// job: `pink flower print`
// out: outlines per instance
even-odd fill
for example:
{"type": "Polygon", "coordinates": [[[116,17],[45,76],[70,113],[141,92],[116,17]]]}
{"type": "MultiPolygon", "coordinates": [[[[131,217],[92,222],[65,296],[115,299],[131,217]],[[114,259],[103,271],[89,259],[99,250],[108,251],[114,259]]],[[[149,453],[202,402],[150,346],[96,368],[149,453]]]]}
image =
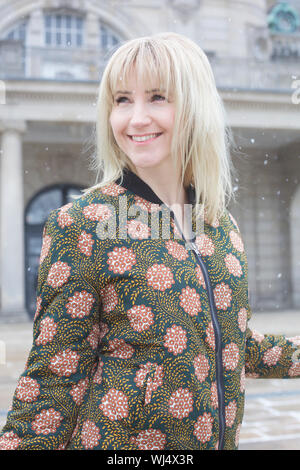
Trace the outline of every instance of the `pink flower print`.
{"type": "Polygon", "coordinates": [[[188,389],[184,389],[181,387],[172,393],[170,398],[168,402],[169,409],[169,413],[175,418],[182,419],[187,416],[192,412],[193,408],[193,394],[188,389]]]}
{"type": "Polygon", "coordinates": [[[256,342],[261,343],[264,339],[264,334],[262,334],[256,331],[257,330],[252,330],[252,337],[256,342]]]}
{"type": "Polygon", "coordinates": [[[140,450],[163,450],[165,446],[166,442],[166,435],[159,430],[153,429],[147,429],[149,430],[144,430],[139,433],[136,438],[133,438],[132,441],[140,450]]]}
{"type": "Polygon", "coordinates": [[[63,420],[63,416],[59,412],[52,408],[47,409],[43,409],[40,413],[35,416],[34,420],[31,424],[33,431],[37,434],[47,435],[51,433],[55,433],[60,425],[61,421],[63,420]]]}
{"type": "Polygon", "coordinates": [[[223,364],[225,369],[228,370],[233,370],[237,367],[239,359],[239,349],[237,345],[235,343],[231,342],[231,343],[227,344],[223,350],[222,354],[223,364]]]}
{"type": "Polygon", "coordinates": [[[109,270],[114,272],[116,274],[122,274],[126,271],[130,270],[136,262],[136,257],[132,249],[128,249],[124,247],[118,248],[120,247],[115,247],[112,252],[108,252],[108,258],[107,262],[109,266],[109,270]]]}
{"type": "Polygon", "coordinates": [[[216,285],[215,289],[214,290],[214,295],[216,307],[218,309],[227,310],[228,307],[230,307],[232,298],[232,290],[228,285],[223,282],[221,283],[216,285]]]}
{"type": "Polygon", "coordinates": [[[240,252],[244,252],[244,245],[240,235],[236,232],[233,230],[232,229],[229,233],[229,236],[232,244],[235,249],[240,252]]]}
{"type": "Polygon", "coordinates": [[[246,377],[249,378],[254,378],[252,379],[257,378],[258,378],[260,377],[258,373],[252,373],[248,372],[250,373],[246,373],[246,377]]]}
{"type": "Polygon", "coordinates": [[[142,208],[142,210],[149,212],[149,213],[158,211],[160,208],[160,206],[161,205],[152,203],[138,196],[135,196],[134,199],[134,204],[142,208]]]}
{"type": "Polygon", "coordinates": [[[66,306],[67,313],[73,318],[82,318],[89,315],[93,306],[95,302],[93,295],[84,290],[82,291],[76,291],[72,296],[68,298],[68,302],[66,306]]]}
{"type": "Polygon", "coordinates": [[[111,388],[104,396],[101,401],[99,408],[104,412],[102,413],[111,420],[119,420],[127,417],[129,412],[128,403],[128,399],[126,395],[120,390],[116,390],[115,388],[111,388]]]}
{"type": "Polygon", "coordinates": [[[231,427],[233,426],[235,420],[237,409],[237,405],[235,400],[230,402],[229,403],[226,407],[225,405],[225,416],[226,426],[231,427]]]}
{"type": "Polygon", "coordinates": [[[292,343],[293,343],[294,346],[300,346],[300,336],[296,336],[292,337],[287,337],[286,339],[292,343]]]}
{"type": "Polygon", "coordinates": [[[44,345],[51,341],[56,333],[57,329],[57,325],[53,319],[49,317],[46,317],[41,321],[40,326],[40,333],[36,340],[35,339],[35,344],[38,346],[42,344],[44,345]]]}
{"type": "Polygon", "coordinates": [[[90,420],[86,420],[83,424],[81,432],[81,441],[83,446],[86,450],[90,450],[98,446],[100,441],[101,437],[99,429],[94,422],[90,420]]]}
{"type": "Polygon", "coordinates": [[[117,306],[118,302],[118,297],[117,293],[113,284],[110,284],[101,289],[100,292],[102,300],[102,308],[104,312],[108,313],[112,311],[117,306]]]}
{"type": "Polygon", "coordinates": [[[186,288],[183,288],[179,297],[180,299],[180,305],[184,310],[187,313],[191,316],[196,316],[202,310],[201,307],[200,297],[199,295],[194,288],[190,288],[188,285],[186,288]]]}
{"type": "Polygon", "coordinates": [[[152,377],[148,377],[147,381],[147,385],[145,395],[145,404],[146,404],[150,403],[152,394],[152,392],[157,390],[158,387],[162,385],[163,379],[164,374],[162,365],[159,366],[155,363],[156,367],[153,380],[152,377]]]}
{"type": "Polygon", "coordinates": [[[82,402],[86,391],[88,388],[89,380],[90,379],[86,378],[81,380],[80,381],[72,386],[70,393],[74,401],[77,405],[81,405],[82,402]]]}
{"type": "Polygon", "coordinates": [[[98,346],[101,340],[100,337],[101,337],[100,326],[97,324],[95,324],[92,329],[90,333],[87,338],[87,340],[91,346],[92,349],[96,349],[98,346]]]}
{"type": "Polygon", "coordinates": [[[55,374],[59,376],[64,376],[68,377],[76,372],[80,356],[69,348],[68,349],[61,351],[57,354],[51,358],[49,369],[55,374]]]}
{"type": "Polygon", "coordinates": [[[242,308],[238,313],[238,324],[241,331],[244,332],[246,331],[247,323],[247,312],[246,308],[242,308]]]}
{"type": "Polygon", "coordinates": [[[96,383],[100,385],[102,382],[102,373],[104,364],[100,359],[97,366],[97,369],[93,377],[93,382],[96,383]]]}
{"type": "Polygon", "coordinates": [[[137,372],[135,376],[134,381],[137,387],[141,387],[144,385],[145,379],[154,366],[155,367],[155,371],[153,380],[150,376],[147,379],[147,384],[145,394],[145,404],[150,403],[151,399],[152,391],[156,391],[158,387],[162,385],[164,373],[163,370],[163,366],[159,366],[155,363],[147,362],[146,364],[142,364],[137,372]]]}
{"type": "Polygon", "coordinates": [[[0,438],[0,450],[16,450],[19,446],[22,440],[17,434],[12,431],[3,434],[0,438]]]}
{"type": "Polygon", "coordinates": [[[163,264],[156,264],[156,263],[147,270],[146,277],[148,286],[152,287],[156,290],[164,291],[169,288],[175,283],[172,272],[169,267],[167,267],[163,264]]]}
{"type": "Polygon", "coordinates": [[[85,231],[81,231],[81,233],[78,240],[78,244],[77,247],[81,253],[85,254],[87,256],[91,256],[92,254],[92,247],[94,243],[94,241],[92,237],[92,234],[90,234],[85,231]]]}
{"type": "Polygon", "coordinates": [[[171,225],[173,229],[174,235],[177,238],[182,238],[181,234],[178,229],[176,223],[175,224],[174,219],[171,219],[171,225]]]}
{"type": "Polygon", "coordinates": [[[148,307],[144,305],[136,305],[127,311],[127,315],[129,319],[131,327],[136,331],[140,332],[149,329],[150,327],[154,322],[153,317],[154,319],[154,315],[150,307],[148,307]]]}
{"type": "Polygon", "coordinates": [[[74,221],[74,219],[66,212],[72,207],[73,203],[68,203],[60,208],[57,219],[58,224],[61,228],[65,228],[66,226],[70,226],[74,221]]]}
{"type": "Polygon", "coordinates": [[[288,372],[288,375],[291,377],[299,377],[300,375],[300,361],[298,361],[294,363],[293,364],[290,368],[288,372]]]}
{"type": "Polygon", "coordinates": [[[102,341],[102,338],[107,334],[109,330],[108,325],[100,321],[100,341],[102,341]]]}
{"type": "Polygon", "coordinates": [[[51,236],[45,235],[43,238],[41,251],[39,263],[40,265],[48,255],[50,249],[52,238],[51,236]]]}
{"type": "Polygon", "coordinates": [[[128,233],[132,239],[146,239],[149,237],[151,232],[149,227],[145,224],[139,221],[135,220],[132,220],[128,222],[127,227],[128,233]]]}
{"type": "Polygon", "coordinates": [[[16,396],[20,401],[28,403],[35,401],[40,394],[40,386],[36,380],[29,377],[21,377],[18,382],[18,384],[16,390],[16,396]]]}
{"type": "Polygon", "coordinates": [[[263,356],[263,362],[269,366],[271,366],[276,365],[280,358],[282,353],[282,348],[278,346],[276,346],[266,351],[263,356]]]}
{"type": "Polygon", "coordinates": [[[60,212],[65,212],[69,210],[73,205],[73,203],[71,202],[69,203],[68,203],[60,207],[60,212]]]}
{"type": "Polygon", "coordinates": [[[168,240],[166,243],[166,247],[170,255],[171,255],[175,258],[181,261],[184,260],[188,258],[188,252],[185,247],[181,245],[177,242],[172,240],[168,240]]]}
{"type": "Polygon", "coordinates": [[[109,346],[110,356],[115,357],[127,359],[126,358],[131,358],[134,352],[134,348],[130,345],[126,343],[123,339],[120,339],[116,338],[116,339],[109,341],[109,346]]]}
{"type": "Polygon", "coordinates": [[[195,368],[195,373],[198,379],[201,383],[205,381],[205,380],[208,376],[209,370],[209,363],[208,359],[204,355],[200,353],[198,356],[196,356],[193,362],[194,370],[195,368]]]}
{"type": "Polygon", "coordinates": [[[235,442],[236,447],[238,446],[239,442],[240,432],[241,428],[241,424],[240,423],[237,427],[236,431],[235,442]]]}
{"type": "Polygon", "coordinates": [[[198,249],[202,256],[210,256],[214,254],[215,248],[213,243],[209,236],[205,234],[200,234],[202,235],[197,236],[195,242],[196,245],[198,249]]]}
{"type": "Polygon", "coordinates": [[[93,221],[105,221],[109,219],[111,217],[112,213],[110,208],[105,204],[91,204],[89,205],[84,207],[83,212],[84,216],[89,219],[93,221]]]}
{"type": "Polygon", "coordinates": [[[238,259],[231,253],[226,255],[224,260],[227,268],[230,273],[237,277],[241,277],[242,273],[243,273],[242,270],[241,265],[238,259]]]}
{"type": "Polygon", "coordinates": [[[66,262],[62,262],[58,261],[52,265],[49,271],[47,278],[47,284],[54,288],[60,287],[67,282],[70,276],[71,268],[66,262]]]}
{"type": "Polygon", "coordinates": [[[210,322],[206,330],[206,336],[205,340],[214,351],[215,348],[215,337],[214,330],[212,322],[210,322]]]}
{"type": "Polygon", "coordinates": [[[112,196],[119,196],[119,195],[124,193],[126,190],[124,187],[120,186],[114,182],[108,184],[101,188],[98,189],[104,194],[112,196]]]}
{"type": "Polygon", "coordinates": [[[198,417],[197,421],[194,426],[194,430],[193,433],[200,442],[203,443],[207,442],[211,439],[212,433],[213,418],[212,417],[210,413],[204,413],[204,414],[198,417]]]}
{"type": "Polygon", "coordinates": [[[211,404],[212,408],[217,409],[218,407],[218,399],[217,386],[216,382],[213,382],[211,386],[210,393],[211,404]]]}
{"type": "Polygon", "coordinates": [[[153,363],[149,362],[145,363],[147,364],[142,364],[139,369],[136,373],[134,380],[134,383],[135,381],[137,387],[142,387],[144,383],[145,378],[150,371],[152,366],[153,366],[153,363]]]}
{"type": "Polygon", "coordinates": [[[178,326],[174,324],[171,328],[167,328],[167,333],[164,337],[164,345],[168,350],[168,351],[173,353],[175,355],[182,353],[183,350],[186,349],[187,345],[187,340],[186,331],[179,326],[178,326]]]}
{"type": "Polygon", "coordinates": [[[196,276],[201,287],[202,286],[205,290],[206,288],[206,286],[202,270],[198,264],[195,271],[196,272],[196,276]]]}
{"type": "Polygon", "coordinates": [[[34,323],[35,321],[39,315],[41,308],[42,303],[42,299],[41,296],[37,296],[36,301],[36,310],[34,318],[34,323]]]}

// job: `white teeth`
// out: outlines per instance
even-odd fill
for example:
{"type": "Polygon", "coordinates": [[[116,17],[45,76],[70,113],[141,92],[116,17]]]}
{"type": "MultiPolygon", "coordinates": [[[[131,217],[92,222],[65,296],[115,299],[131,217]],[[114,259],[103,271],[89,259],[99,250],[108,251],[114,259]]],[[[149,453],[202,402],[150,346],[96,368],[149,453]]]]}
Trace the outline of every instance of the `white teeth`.
{"type": "Polygon", "coordinates": [[[160,134],[150,134],[152,135],[144,136],[132,136],[132,138],[134,141],[138,141],[139,142],[148,140],[155,137],[159,135],[160,134]]]}

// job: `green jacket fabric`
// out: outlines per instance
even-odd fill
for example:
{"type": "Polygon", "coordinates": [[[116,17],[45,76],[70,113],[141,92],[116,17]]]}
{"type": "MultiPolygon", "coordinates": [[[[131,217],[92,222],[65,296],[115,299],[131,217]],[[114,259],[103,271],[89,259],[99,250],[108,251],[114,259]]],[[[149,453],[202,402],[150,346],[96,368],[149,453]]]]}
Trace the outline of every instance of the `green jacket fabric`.
{"type": "MultiPolygon", "coordinates": [[[[190,243],[179,237],[172,212],[169,221],[170,232],[166,238],[162,232],[161,201],[148,185],[127,169],[123,179],[84,195],[77,200],[51,212],[44,227],[38,278],[36,315],[34,319],[32,347],[23,373],[19,379],[5,425],[0,434],[0,449],[73,449],[172,450],[237,449],[244,408],[245,377],[291,378],[300,376],[300,366],[296,356],[299,346],[299,337],[263,335],[250,329],[248,324],[251,314],[248,297],[247,260],[241,235],[237,223],[228,211],[212,224],[204,223],[204,232],[196,235],[190,243]],[[159,228],[157,236],[153,236],[155,219],[159,228]],[[124,207],[128,218],[124,224],[124,207]]],[[[188,190],[189,202],[193,202],[194,193],[191,185],[188,190]]]]}

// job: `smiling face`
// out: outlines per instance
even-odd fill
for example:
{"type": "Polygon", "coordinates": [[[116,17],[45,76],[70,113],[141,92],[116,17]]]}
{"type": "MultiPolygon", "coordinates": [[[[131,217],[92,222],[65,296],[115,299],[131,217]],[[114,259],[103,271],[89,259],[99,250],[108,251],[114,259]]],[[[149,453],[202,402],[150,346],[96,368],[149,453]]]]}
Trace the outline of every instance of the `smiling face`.
{"type": "Polygon", "coordinates": [[[121,149],[128,157],[136,169],[154,168],[158,170],[164,168],[169,164],[171,165],[171,146],[173,131],[175,112],[175,105],[171,96],[167,97],[164,91],[160,89],[159,83],[156,81],[145,86],[137,81],[134,72],[130,72],[126,85],[120,80],[116,91],[113,97],[113,105],[110,117],[110,122],[115,139],[118,145],[121,149]]]}

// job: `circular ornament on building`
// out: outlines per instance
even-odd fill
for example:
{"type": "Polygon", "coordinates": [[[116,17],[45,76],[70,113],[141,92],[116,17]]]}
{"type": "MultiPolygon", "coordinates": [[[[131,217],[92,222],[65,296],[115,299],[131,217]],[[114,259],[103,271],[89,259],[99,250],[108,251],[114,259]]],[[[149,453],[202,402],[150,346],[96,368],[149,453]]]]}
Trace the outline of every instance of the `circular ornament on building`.
{"type": "Polygon", "coordinates": [[[276,33],[294,33],[299,27],[300,23],[300,19],[299,14],[292,6],[285,2],[281,2],[273,7],[270,12],[267,19],[268,21],[268,26],[271,31],[276,33]]]}

